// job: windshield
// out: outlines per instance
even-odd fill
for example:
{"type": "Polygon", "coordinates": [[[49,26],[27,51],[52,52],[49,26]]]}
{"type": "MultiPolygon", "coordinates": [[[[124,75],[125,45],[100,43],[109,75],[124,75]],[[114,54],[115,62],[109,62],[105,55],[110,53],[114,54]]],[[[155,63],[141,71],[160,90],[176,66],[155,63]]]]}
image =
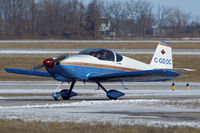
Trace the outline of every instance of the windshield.
{"type": "Polygon", "coordinates": [[[101,60],[114,61],[114,53],[111,51],[107,49],[97,48],[93,48],[89,49],[86,49],[79,52],[78,54],[90,55],[95,57],[101,60]]]}

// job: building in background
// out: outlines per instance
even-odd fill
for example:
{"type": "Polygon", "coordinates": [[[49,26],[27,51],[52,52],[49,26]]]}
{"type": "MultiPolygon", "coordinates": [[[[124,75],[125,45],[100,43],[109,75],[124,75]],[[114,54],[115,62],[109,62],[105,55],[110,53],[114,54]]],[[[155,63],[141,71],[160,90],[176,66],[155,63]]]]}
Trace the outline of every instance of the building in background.
{"type": "Polygon", "coordinates": [[[111,22],[109,18],[107,17],[100,17],[100,26],[99,30],[101,35],[104,39],[111,39],[115,38],[115,33],[116,32],[112,31],[111,26],[111,22]]]}

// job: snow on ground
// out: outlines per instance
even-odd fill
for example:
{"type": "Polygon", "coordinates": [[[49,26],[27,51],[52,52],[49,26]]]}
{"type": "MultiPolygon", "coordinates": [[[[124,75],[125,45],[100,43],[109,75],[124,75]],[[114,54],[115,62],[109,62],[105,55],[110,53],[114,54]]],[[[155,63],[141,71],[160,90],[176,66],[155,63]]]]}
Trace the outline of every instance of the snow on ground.
{"type": "MultiPolygon", "coordinates": [[[[35,94],[34,96],[20,96],[6,97],[2,95],[0,98],[0,118],[5,119],[21,119],[27,121],[31,121],[35,120],[40,121],[75,122],[100,122],[107,123],[107,122],[118,125],[126,124],[133,125],[164,126],[188,126],[200,128],[200,83],[196,83],[194,82],[190,83],[191,86],[189,91],[186,91],[185,83],[181,82],[176,82],[176,89],[173,93],[171,90],[171,82],[160,83],[162,82],[154,83],[124,83],[130,89],[123,89],[120,83],[102,83],[106,88],[113,89],[118,89],[126,94],[125,96],[118,100],[108,100],[102,90],[94,90],[97,88],[96,84],[90,83],[86,83],[86,85],[80,82],[76,83],[74,91],[81,95],[74,97],[68,101],[53,101],[50,95],[59,83],[54,81],[11,81],[0,81],[0,94],[35,94]],[[41,96],[36,94],[44,94],[48,92],[49,96],[41,96]]],[[[65,86],[70,87],[67,83],[65,86]]]]}
{"type": "MultiPolygon", "coordinates": [[[[174,92],[171,90],[119,90],[126,94],[126,96],[144,96],[185,96],[190,95],[195,96],[199,96],[200,92],[200,90],[194,90],[190,91],[182,90],[177,90],[174,92]]],[[[0,89],[0,94],[50,94],[54,92],[54,89],[0,89]]],[[[76,93],[81,94],[104,94],[105,92],[100,89],[101,90],[81,89],[77,90],[75,90],[76,93]]]]}
{"type": "MultiPolygon", "coordinates": [[[[170,119],[169,120],[162,117],[162,115],[146,115],[144,114],[155,112],[163,113],[184,112],[199,112],[199,108],[188,108],[184,106],[176,106],[171,104],[172,101],[165,100],[143,99],[131,99],[129,100],[121,100],[111,101],[107,100],[91,101],[85,101],[71,102],[51,104],[39,105],[10,106],[0,107],[0,117],[4,119],[22,119],[26,121],[31,121],[35,120],[40,121],[51,121],[56,122],[54,121],[61,122],[69,121],[80,122],[101,122],[105,123],[109,122],[115,125],[123,125],[121,124],[135,125],[140,124],[138,125],[159,126],[177,126],[175,125],[182,126],[188,126],[200,128],[200,122],[176,120],[170,119]],[[170,102],[170,104],[167,103],[170,102]]],[[[191,100],[187,100],[186,102],[194,102],[191,100]]]]}

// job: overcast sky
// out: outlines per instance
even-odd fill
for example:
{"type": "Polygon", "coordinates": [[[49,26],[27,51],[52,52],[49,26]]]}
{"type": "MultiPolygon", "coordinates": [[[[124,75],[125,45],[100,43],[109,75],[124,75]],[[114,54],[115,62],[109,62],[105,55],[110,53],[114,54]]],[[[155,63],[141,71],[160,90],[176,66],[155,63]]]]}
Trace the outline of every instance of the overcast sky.
{"type": "Polygon", "coordinates": [[[177,7],[185,12],[190,13],[191,13],[195,16],[200,16],[200,0],[149,0],[147,1],[151,1],[155,7],[158,7],[158,5],[166,5],[168,6],[177,7]]]}
{"type": "MultiPolygon", "coordinates": [[[[161,5],[172,7],[177,7],[186,13],[191,13],[193,17],[198,16],[200,17],[200,0],[146,0],[152,2],[153,6],[154,4],[155,11],[159,5],[163,6],[161,5]]],[[[105,2],[108,1],[120,1],[122,2],[127,0],[104,0],[105,2]]],[[[87,2],[92,0],[82,0],[85,2],[87,2]]]]}

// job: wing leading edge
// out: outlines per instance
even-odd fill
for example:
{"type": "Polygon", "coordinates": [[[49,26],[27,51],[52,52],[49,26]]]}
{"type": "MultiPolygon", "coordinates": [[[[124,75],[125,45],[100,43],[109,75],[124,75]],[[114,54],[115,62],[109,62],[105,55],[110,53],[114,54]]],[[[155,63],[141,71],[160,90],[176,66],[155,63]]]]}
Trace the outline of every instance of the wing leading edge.
{"type": "Polygon", "coordinates": [[[9,68],[5,68],[5,71],[11,73],[22,74],[26,75],[39,76],[48,77],[52,77],[48,72],[40,71],[27,70],[23,69],[9,68]]]}
{"type": "Polygon", "coordinates": [[[134,81],[138,82],[149,81],[162,81],[171,80],[176,77],[181,75],[181,74],[176,72],[164,69],[157,69],[155,70],[151,70],[137,71],[125,72],[115,73],[99,74],[90,74],[88,77],[89,80],[98,81],[123,81],[121,80],[128,81],[134,81]]]}
{"type": "MultiPolygon", "coordinates": [[[[152,81],[162,81],[171,80],[176,77],[181,76],[182,74],[169,70],[163,69],[159,69],[157,70],[153,70],[137,71],[125,72],[115,73],[97,74],[92,74],[88,75],[88,80],[95,81],[129,81],[142,82],[147,81],[145,82],[152,81]]],[[[35,71],[22,69],[10,68],[5,68],[5,72],[6,71],[10,73],[22,74],[27,75],[38,76],[49,77],[53,77],[48,72],[40,71],[35,71]]]]}

